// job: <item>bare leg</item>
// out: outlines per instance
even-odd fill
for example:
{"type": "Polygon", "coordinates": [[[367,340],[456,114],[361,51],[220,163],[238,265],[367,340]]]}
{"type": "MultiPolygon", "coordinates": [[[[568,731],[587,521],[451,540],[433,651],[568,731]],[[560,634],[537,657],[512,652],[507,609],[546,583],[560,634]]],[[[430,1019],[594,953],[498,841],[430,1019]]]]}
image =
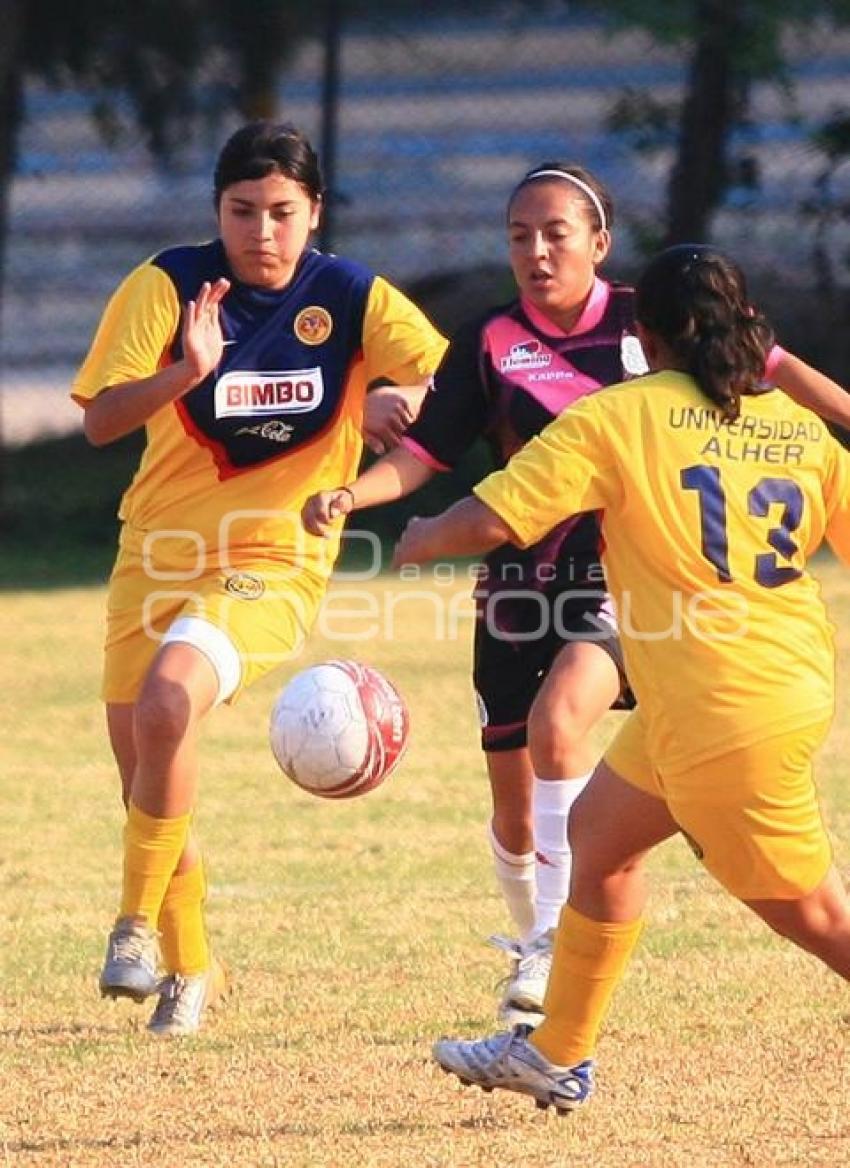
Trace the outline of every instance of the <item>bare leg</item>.
{"type": "Polygon", "coordinates": [[[648,852],[680,830],[664,802],[636,788],[618,776],[603,761],[597,767],[593,779],[574,807],[570,825],[570,838],[574,853],[573,874],[569,902],[579,913],[593,920],[615,922],[635,920],[641,915],[645,901],[643,862],[648,852]]]}
{"type": "Polygon", "coordinates": [[[618,670],[611,657],[597,644],[590,642],[574,642],[563,646],[532,705],[528,723],[529,745],[534,771],[541,779],[567,779],[587,775],[593,768],[598,758],[589,740],[590,732],[618,697],[621,683],[618,670]]]}
{"type": "Polygon", "coordinates": [[[846,980],[850,980],[850,902],[838,873],[833,866],[819,887],[809,894],[796,900],[752,900],[744,902],[775,931],[817,957],[846,980]]]}
{"type": "MultiPolygon", "coordinates": [[[[135,739],[135,705],[128,703],[108,703],[106,707],[106,716],[111,747],[117,763],[122,787],[122,798],[126,808],[129,804],[130,794],[137,763],[135,739]]],[[[174,875],[178,875],[195,867],[200,859],[200,851],[194,836],[190,836],[174,875]]]]}
{"type": "Polygon", "coordinates": [[[508,851],[519,855],[530,852],[533,846],[532,827],[532,795],[533,773],[528,749],[523,748],[507,751],[490,751],[485,754],[491,789],[493,808],[493,830],[500,844],[508,851]]]}
{"type": "Polygon", "coordinates": [[[188,644],[173,643],[165,646],[152,664],[136,704],[134,725],[137,761],[132,783],[132,799],[134,804],[151,817],[170,818],[188,813],[194,805],[197,783],[197,731],[200,720],[212,707],[218,691],[217,675],[209,661],[201,652],[188,644]]]}

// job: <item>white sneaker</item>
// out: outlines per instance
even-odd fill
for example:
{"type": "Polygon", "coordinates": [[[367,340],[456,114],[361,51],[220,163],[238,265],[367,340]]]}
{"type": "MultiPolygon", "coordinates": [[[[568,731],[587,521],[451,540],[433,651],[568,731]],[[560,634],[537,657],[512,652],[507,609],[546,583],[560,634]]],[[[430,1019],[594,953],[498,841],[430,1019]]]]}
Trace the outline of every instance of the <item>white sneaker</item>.
{"type": "Polygon", "coordinates": [[[509,953],[513,960],[512,971],[508,978],[498,1014],[500,1019],[510,1024],[525,1023],[536,1026],[543,1020],[543,1003],[551,969],[554,934],[551,929],[525,944],[498,935],[490,938],[491,943],[509,953]]]}
{"type": "Polygon", "coordinates": [[[551,1104],[561,1116],[577,1109],[587,1102],[594,1090],[594,1062],[590,1058],[570,1067],[550,1063],[528,1040],[531,1030],[529,1026],[517,1026],[510,1032],[497,1034],[477,1041],[441,1040],[433,1046],[433,1057],[443,1070],[457,1076],[464,1085],[478,1084],[485,1092],[502,1089],[532,1096],[540,1109],[547,1109],[551,1104]]]}
{"type": "Polygon", "coordinates": [[[158,934],[144,924],[129,918],[120,918],[108,937],[107,952],[99,983],[101,994],[112,998],[127,997],[139,1002],[157,991],[159,984],[157,971],[159,956],[158,934]]]}
{"type": "Polygon", "coordinates": [[[228,991],[228,978],[223,964],[214,958],[209,970],[196,975],[186,976],[176,973],[171,975],[160,983],[158,1003],[147,1027],[150,1032],[160,1037],[180,1037],[195,1034],[199,1031],[205,1010],[214,1008],[222,1001],[228,991]]]}

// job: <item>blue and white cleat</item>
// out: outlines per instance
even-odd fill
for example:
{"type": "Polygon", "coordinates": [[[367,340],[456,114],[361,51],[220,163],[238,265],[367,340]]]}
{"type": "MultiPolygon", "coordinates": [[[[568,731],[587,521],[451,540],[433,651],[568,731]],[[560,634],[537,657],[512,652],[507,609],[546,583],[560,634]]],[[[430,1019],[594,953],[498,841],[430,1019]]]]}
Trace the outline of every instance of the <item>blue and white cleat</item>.
{"type": "Polygon", "coordinates": [[[441,1039],[433,1046],[433,1057],[443,1070],[458,1077],[464,1085],[477,1085],[487,1092],[498,1088],[531,1096],[541,1110],[553,1106],[559,1115],[574,1111],[586,1103],[594,1091],[594,1062],[590,1058],[572,1066],[559,1066],[550,1062],[528,1041],[533,1028],[519,1024],[513,1030],[475,1041],[441,1039]]]}
{"type": "Polygon", "coordinates": [[[138,1002],[157,992],[159,985],[158,969],[159,953],[158,934],[147,926],[130,918],[119,919],[108,938],[106,958],[99,982],[101,994],[112,998],[126,997],[138,1002]]]}

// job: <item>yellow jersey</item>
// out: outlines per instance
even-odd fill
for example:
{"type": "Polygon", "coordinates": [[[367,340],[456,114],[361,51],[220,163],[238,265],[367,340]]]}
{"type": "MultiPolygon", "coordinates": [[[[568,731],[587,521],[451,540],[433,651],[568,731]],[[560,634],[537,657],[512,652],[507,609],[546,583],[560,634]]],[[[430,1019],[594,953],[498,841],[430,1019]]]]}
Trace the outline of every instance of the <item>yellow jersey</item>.
{"type": "Polygon", "coordinates": [[[826,536],[844,560],[850,559],[850,459],[819,419],[776,390],[742,398],[740,418],[729,424],[688,375],[667,370],[604,390],[573,405],[497,472],[475,487],[475,494],[510,527],[523,547],[535,543],[567,514],[600,509],[606,574],[616,605],[628,676],[639,701],[655,765],[676,770],[812,721],[833,707],[834,669],[832,635],[818,585],[806,569],[807,559],[826,536]]]}
{"type": "Polygon", "coordinates": [[[196,295],[201,283],[226,275],[233,283],[220,308],[225,347],[218,369],[181,399],[157,412],[147,423],[147,444],[139,469],[121,504],[125,546],[156,539],[168,562],[239,567],[265,557],[326,579],[338,551],[339,536],[328,541],[307,535],[299,519],[304,500],[315,491],[351,480],[356,474],[362,451],[362,419],[367,385],[381,378],[401,385],[424,381],[437,367],[447,343],[420,311],[396,288],[358,264],[314,251],[305,254],[290,285],[279,292],[253,288],[234,280],[219,240],[207,244],[169,249],[135,269],[112,297],[72,389],[72,396],[83,405],[107,388],[150,376],[180,356],[181,305],[196,295]]]}

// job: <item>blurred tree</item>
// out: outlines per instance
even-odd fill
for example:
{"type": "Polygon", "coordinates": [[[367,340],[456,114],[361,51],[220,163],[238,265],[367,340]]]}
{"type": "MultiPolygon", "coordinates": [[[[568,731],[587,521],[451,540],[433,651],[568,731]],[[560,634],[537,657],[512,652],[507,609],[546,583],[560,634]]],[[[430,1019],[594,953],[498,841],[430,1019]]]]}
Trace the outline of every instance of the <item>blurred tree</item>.
{"type": "MultiPolygon", "coordinates": [[[[176,156],[198,122],[213,119],[228,110],[237,110],[246,117],[275,116],[277,80],[285,61],[303,37],[322,31],[316,5],[304,0],[145,0],[142,4],[117,0],[0,0],[0,270],[2,274],[10,181],[14,171],[25,81],[35,77],[59,88],[78,83],[90,87],[99,95],[93,111],[106,141],[113,140],[126,128],[122,111],[129,105],[134,133],[140,130],[153,154],[165,163],[176,156]]],[[[0,463],[0,502],[3,498],[3,469],[0,463]]]]}
{"type": "Polygon", "coordinates": [[[631,130],[637,149],[647,149],[675,142],[675,160],[670,173],[663,240],[670,243],[686,240],[704,240],[710,236],[712,217],[731,183],[745,181],[750,185],[759,181],[750,157],[730,158],[732,131],[746,123],[750,87],[756,80],[770,79],[790,93],[792,88],[783,35],[791,33],[799,39],[819,20],[839,25],[850,22],[850,0],[671,0],[649,5],[644,0],[610,0],[604,5],[590,2],[583,7],[598,14],[602,8],[618,23],[645,28],[658,41],[679,45],[688,50],[684,95],[676,110],[638,90],[623,94],[608,119],[612,128],[631,130]]]}

